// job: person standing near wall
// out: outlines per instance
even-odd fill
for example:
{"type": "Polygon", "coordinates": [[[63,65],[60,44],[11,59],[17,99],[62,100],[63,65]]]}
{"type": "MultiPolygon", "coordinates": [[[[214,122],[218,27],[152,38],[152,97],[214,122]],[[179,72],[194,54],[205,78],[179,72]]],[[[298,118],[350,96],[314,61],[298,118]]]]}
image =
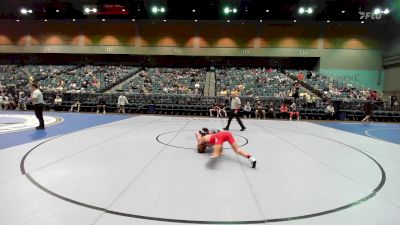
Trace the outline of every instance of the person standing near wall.
{"type": "Polygon", "coordinates": [[[236,117],[236,119],[241,127],[241,130],[239,131],[244,131],[246,128],[240,119],[240,114],[241,102],[238,96],[237,97],[238,92],[232,92],[231,97],[232,95],[231,104],[231,105],[229,117],[227,126],[223,129],[225,130],[229,130],[229,127],[233,117],[236,117]]]}
{"type": "Polygon", "coordinates": [[[118,97],[118,113],[121,113],[121,111],[124,115],[125,113],[125,105],[128,104],[129,104],[129,103],[124,93],[120,93],[122,94],[118,97]]]}
{"type": "Polygon", "coordinates": [[[35,114],[37,118],[39,121],[39,126],[36,127],[36,129],[40,130],[45,129],[43,115],[44,106],[43,95],[39,88],[38,84],[34,83],[32,83],[31,86],[31,92],[32,90],[31,96],[31,100],[34,108],[35,114]]]}

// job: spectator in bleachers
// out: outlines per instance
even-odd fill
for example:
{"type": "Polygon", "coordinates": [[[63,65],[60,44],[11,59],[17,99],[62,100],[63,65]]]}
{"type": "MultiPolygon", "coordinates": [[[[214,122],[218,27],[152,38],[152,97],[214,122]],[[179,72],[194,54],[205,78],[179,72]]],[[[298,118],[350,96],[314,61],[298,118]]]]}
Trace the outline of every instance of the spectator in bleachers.
{"type": "Polygon", "coordinates": [[[102,110],[103,114],[106,114],[106,102],[103,97],[99,97],[97,106],[97,110],[96,112],[97,114],[101,112],[99,111],[102,110]]]}
{"type": "Polygon", "coordinates": [[[219,107],[218,103],[216,103],[212,106],[214,107],[209,110],[210,114],[210,117],[212,117],[214,113],[215,113],[218,118],[220,116],[220,112],[221,108],[219,107]]]}
{"type": "Polygon", "coordinates": [[[51,111],[57,111],[61,108],[62,100],[61,96],[58,94],[56,94],[56,96],[51,107],[51,111]]]}
{"type": "Polygon", "coordinates": [[[3,109],[8,110],[10,107],[9,100],[9,96],[8,98],[7,93],[3,93],[2,96],[2,105],[3,109]]]}
{"type": "Polygon", "coordinates": [[[9,109],[16,109],[17,107],[17,102],[14,97],[13,97],[11,93],[9,93],[8,96],[9,105],[9,109]]]}
{"type": "Polygon", "coordinates": [[[18,107],[17,106],[18,110],[21,110],[26,111],[27,109],[26,104],[28,99],[27,98],[26,94],[24,92],[20,92],[19,94],[18,107]]]}
{"type": "Polygon", "coordinates": [[[246,104],[244,108],[244,117],[246,118],[248,118],[246,117],[251,118],[251,107],[250,102],[246,102],[246,104]]]}
{"type": "Polygon", "coordinates": [[[220,93],[221,96],[227,96],[228,95],[228,91],[227,91],[226,87],[223,87],[220,93]]]}
{"type": "Polygon", "coordinates": [[[275,107],[274,103],[271,101],[270,100],[268,107],[268,111],[267,113],[270,118],[276,118],[275,107]]]}
{"type": "Polygon", "coordinates": [[[369,96],[368,95],[367,100],[364,104],[364,110],[365,116],[362,120],[362,122],[370,122],[371,120],[372,113],[373,109],[373,102],[371,101],[371,97],[369,96]]]}
{"type": "Polygon", "coordinates": [[[261,118],[265,119],[266,117],[266,112],[262,102],[260,101],[262,100],[258,100],[256,103],[255,108],[255,118],[257,119],[261,119],[261,118]]]}
{"type": "Polygon", "coordinates": [[[225,109],[226,107],[225,106],[225,102],[224,104],[223,102],[219,104],[220,109],[219,112],[220,117],[227,117],[227,113],[225,109]]]}
{"type": "Polygon", "coordinates": [[[81,102],[79,98],[77,99],[76,99],[74,103],[71,105],[70,112],[74,112],[74,109],[76,109],[76,112],[80,112],[81,102]]]}
{"type": "Polygon", "coordinates": [[[1,91],[0,93],[0,110],[5,109],[4,106],[4,99],[5,101],[4,95],[1,91]]]}
{"type": "Polygon", "coordinates": [[[124,115],[125,113],[125,105],[128,104],[129,104],[129,103],[124,93],[120,93],[122,94],[118,97],[118,113],[121,113],[121,111],[124,115]]]}
{"type": "Polygon", "coordinates": [[[325,109],[325,112],[327,116],[330,120],[333,120],[335,115],[335,110],[332,103],[333,102],[329,102],[325,109]]]}
{"type": "Polygon", "coordinates": [[[289,111],[287,105],[284,103],[282,103],[280,107],[280,117],[284,119],[289,117],[289,111]]]}
{"type": "Polygon", "coordinates": [[[296,103],[294,102],[290,105],[289,110],[289,117],[290,115],[289,119],[292,120],[294,114],[296,117],[298,121],[300,118],[296,103]]]}

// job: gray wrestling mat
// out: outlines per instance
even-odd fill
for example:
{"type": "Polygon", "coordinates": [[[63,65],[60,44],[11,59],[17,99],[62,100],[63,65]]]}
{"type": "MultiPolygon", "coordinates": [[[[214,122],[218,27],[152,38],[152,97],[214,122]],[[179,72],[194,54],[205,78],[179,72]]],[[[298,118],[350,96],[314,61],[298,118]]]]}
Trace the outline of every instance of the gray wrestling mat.
{"type": "Polygon", "coordinates": [[[36,225],[40,224],[75,225],[85,224],[106,225],[142,224],[146,225],[193,224],[247,224],[266,223],[284,225],[332,225],[336,224],[357,225],[400,225],[400,146],[386,142],[341,131],[311,123],[299,121],[242,120],[248,129],[241,133],[236,121],[232,121],[231,131],[239,144],[257,159],[257,169],[250,168],[247,159],[237,155],[225,145],[223,157],[211,161],[208,153],[198,154],[196,150],[194,132],[204,127],[221,129],[226,123],[226,119],[150,116],[137,116],[125,120],[7,149],[0,151],[0,224],[19,225],[36,225]]]}

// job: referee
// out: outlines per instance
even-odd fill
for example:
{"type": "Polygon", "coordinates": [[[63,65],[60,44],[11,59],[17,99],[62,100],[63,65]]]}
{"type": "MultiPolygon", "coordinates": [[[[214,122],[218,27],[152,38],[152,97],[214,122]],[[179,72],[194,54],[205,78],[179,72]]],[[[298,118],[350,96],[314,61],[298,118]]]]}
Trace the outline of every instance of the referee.
{"type": "Polygon", "coordinates": [[[240,119],[240,114],[241,102],[238,96],[238,92],[232,92],[231,96],[232,96],[230,112],[227,126],[223,129],[225,130],[229,130],[229,127],[233,117],[236,117],[236,119],[241,127],[241,130],[239,131],[244,131],[246,128],[240,119]]]}
{"type": "Polygon", "coordinates": [[[39,130],[45,129],[43,117],[44,103],[43,99],[43,95],[39,88],[38,84],[32,82],[31,87],[32,92],[31,96],[31,100],[34,108],[35,114],[37,118],[39,121],[39,126],[35,128],[39,130]]]}

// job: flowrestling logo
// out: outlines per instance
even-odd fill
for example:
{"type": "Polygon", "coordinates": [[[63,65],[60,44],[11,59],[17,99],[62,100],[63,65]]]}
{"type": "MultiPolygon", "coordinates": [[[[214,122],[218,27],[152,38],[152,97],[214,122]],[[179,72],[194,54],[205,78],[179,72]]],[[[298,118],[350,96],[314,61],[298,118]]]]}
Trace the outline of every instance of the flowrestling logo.
{"type": "MultiPolygon", "coordinates": [[[[30,129],[34,129],[38,125],[38,121],[34,115],[11,114],[0,114],[0,134],[2,134],[21,131],[30,129]]],[[[62,122],[63,120],[62,118],[50,116],[44,116],[44,121],[46,126],[49,126],[57,124],[62,122]]]]}
{"type": "Polygon", "coordinates": [[[378,20],[382,18],[382,13],[380,13],[376,14],[372,12],[369,12],[359,11],[360,16],[360,20],[374,19],[378,20]]]}

